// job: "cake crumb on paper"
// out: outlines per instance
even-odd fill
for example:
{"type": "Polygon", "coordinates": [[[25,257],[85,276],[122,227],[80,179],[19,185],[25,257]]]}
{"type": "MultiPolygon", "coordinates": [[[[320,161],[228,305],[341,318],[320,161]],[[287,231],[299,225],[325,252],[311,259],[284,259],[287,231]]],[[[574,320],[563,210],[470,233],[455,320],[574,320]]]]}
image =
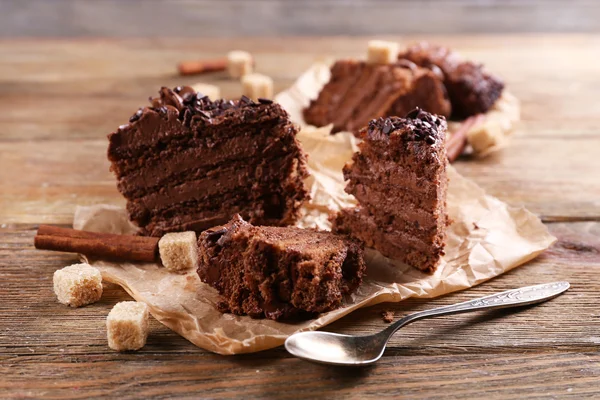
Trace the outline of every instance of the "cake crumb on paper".
{"type": "Polygon", "coordinates": [[[384,322],[389,323],[393,322],[394,318],[394,312],[391,310],[385,310],[380,314],[382,314],[382,318],[384,322]]]}

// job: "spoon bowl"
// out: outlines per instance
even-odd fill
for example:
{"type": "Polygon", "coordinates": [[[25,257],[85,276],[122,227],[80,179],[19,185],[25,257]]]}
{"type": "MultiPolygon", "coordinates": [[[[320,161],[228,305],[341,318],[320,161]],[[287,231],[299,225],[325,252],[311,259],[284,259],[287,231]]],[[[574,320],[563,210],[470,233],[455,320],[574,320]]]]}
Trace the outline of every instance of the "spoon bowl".
{"type": "Polygon", "coordinates": [[[288,352],[297,357],[311,361],[327,364],[340,365],[367,365],[376,362],[382,355],[386,347],[377,345],[383,339],[380,334],[364,336],[356,336],[339,334],[326,332],[315,331],[313,332],[301,332],[293,335],[288,338],[285,343],[285,347],[288,352]]]}

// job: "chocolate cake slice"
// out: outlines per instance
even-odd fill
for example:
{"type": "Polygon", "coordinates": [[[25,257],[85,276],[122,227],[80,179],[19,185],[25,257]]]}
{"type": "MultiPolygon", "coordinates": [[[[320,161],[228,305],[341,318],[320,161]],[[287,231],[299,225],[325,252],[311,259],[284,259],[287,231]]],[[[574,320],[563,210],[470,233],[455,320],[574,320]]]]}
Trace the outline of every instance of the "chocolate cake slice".
{"type": "Polygon", "coordinates": [[[420,66],[434,70],[440,69],[443,74],[445,83],[452,105],[453,117],[463,118],[480,113],[486,113],[500,96],[505,84],[498,78],[486,72],[481,65],[468,61],[463,61],[457,53],[443,47],[419,42],[398,55],[398,60],[409,60],[420,66]]]}
{"type": "Polygon", "coordinates": [[[332,66],[330,81],[324,86],[319,95],[303,112],[306,123],[320,127],[333,123],[332,133],[343,131],[356,131],[367,124],[372,118],[395,115],[404,115],[416,107],[420,107],[431,112],[446,116],[450,115],[450,104],[441,78],[429,69],[419,67],[409,61],[401,61],[395,64],[377,65],[351,60],[339,60],[332,66]]]}
{"type": "Polygon", "coordinates": [[[201,280],[217,289],[224,300],[218,306],[220,311],[260,318],[279,319],[308,317],[340,307],[344,295],[354,292],[361,283],[365,269],[362,244],[356,240],[329,232],[291,227],[275,227],[253,226],[237,215],[227,224],[209,229],[199,236],[199,264],[198,273],[201,280]]]}
{"type": "Polygon", "coordinates": [[[296,138],[297,130],[281,107],[269,100],[253,101],[243,96],[239,101],[212,100],[188,87],[178,87],[173,90],[163,87],[158,98],[150,99],[151,106],[140,109],[130,118],[130,122],[109,135],[108,157],[118,181],[118,188],[127,200],[127,207],[131,220],[139,226],[143,235],[160,236],[168,232],[193,230],[199,232],[207,228],[224,223],[237,213],[253,223],[265,225],[289,225],[296,221],[301,204],[308,196],[303,181],[307,176],[305,156],[296,138]]]}
{"type": "Polygon", "coordinates": [[[390,258],[397,259],[422,271],[433,272],[444,252],[446,228],[447,224],[446,205],[447,179],[446,174],[447,159],[445,145],[446,123],[443,117],[436,116],[416,108],[404,118],[392,117],[373,120],[359,133],[364,142],[359,144],[359,152],[355,153],[352,161],[343,168],[344,177],[348,181],[345,191],[357,197],[359,207],[344,209],[334,218],[334,231],[351,235],[390,258]]]}

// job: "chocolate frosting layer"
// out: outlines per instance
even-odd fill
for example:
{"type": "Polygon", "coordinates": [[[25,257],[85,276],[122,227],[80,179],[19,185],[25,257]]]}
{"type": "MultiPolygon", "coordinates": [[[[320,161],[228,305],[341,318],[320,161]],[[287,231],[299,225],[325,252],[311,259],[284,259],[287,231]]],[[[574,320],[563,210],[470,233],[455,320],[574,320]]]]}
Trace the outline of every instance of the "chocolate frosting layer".
{"type": "Polygon", "coordinates": [[[170,231],[185,229],[203,230],[213,222],[222,223],[236,212],[248,217],[252,223],[279,225],[293,224],[298,217],[301,204],[308,196],[303,182],[308,174],[305,156],[296,138],[297,130],[283,108],[269,100],[261,99],[255,102],[244,96],[237,100],[212,100],[188,87],[167,88],[162,86],[157,97],[149,99],[151,105],[140,109],[130,118],[130,122],[109,135],[108,157],[119,182],[118,188],[128,201],[127,206],[130,216],[142,229],[142,233],[158,236],[170,231]]]}
{"type": "Polygon", "coordinates": [[[447,125],[444,117],[434,115],[424,111],[419,108],[416,108],[407,114],[405,118],[395,117],[380,118],[370,121],[366,130],[363,130],[362,135],[371,140],[381,140],[388,141],[390,137],[398,137],[403,141],[417,141],[424,142],[432,146],[437,145],[444,144],[447,125]]]}

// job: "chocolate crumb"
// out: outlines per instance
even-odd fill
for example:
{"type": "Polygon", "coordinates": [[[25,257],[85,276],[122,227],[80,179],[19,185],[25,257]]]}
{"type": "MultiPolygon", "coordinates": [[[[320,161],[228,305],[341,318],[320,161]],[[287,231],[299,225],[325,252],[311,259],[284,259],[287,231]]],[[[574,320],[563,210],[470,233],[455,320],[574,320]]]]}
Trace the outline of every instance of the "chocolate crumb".
{"type": "Polygon", "coordinates": [[[215,242],[221,238],[226,232],[227,234],[227,230],[226,228],[222,228],[215,231],[209,230],[206,231],[206,239],[215,242]]]}
{"type": "Polygon", "coordinates": [[[208,112],[201,110],[196,110],[197,114],[201,115],[203,118],[208,120],[211,119],[211,114],[208,113],[208,112]]]}
{"type": "Polygon", "coordinates": [[[387,119],[385,119],[382,129],[382,133],[387,134],[389,134],[394,128],[393,124],[389,118],[387,119]]]}
{"type": "Polygon", "coordinates": [[[422,110],[418,107],[407,113],[405,117],[408,118],[414,119],[418,117],[421,111],[422,110]]]}
{"type": "Polygon", "coordinates": [[[273,102],[273,101],[269,99],[263,98],[258,98],[258,102],[261,104],[267,104],[265,105],[272,104],[273,102]]]}
{"type": "Polygon", "coordinates": [[[474,222],[473,225],[473,227],[475,230],[480,229],[480,228],[477,223],[474,222]]]}
{"type": "Polygon", "coordinates": [[[394,312],[391,310],[385,310],[380,314],[382,314],[382,318],[384,322],[389,323],[393,322],[394,318],[394,312]]]}
{"type": "Polygon", "coordinates": [[[248,105],[253,104],[253,101],[251,99],[244,95],[242,95],[239,102],[241,106],[242,105],[248,105]]]}

